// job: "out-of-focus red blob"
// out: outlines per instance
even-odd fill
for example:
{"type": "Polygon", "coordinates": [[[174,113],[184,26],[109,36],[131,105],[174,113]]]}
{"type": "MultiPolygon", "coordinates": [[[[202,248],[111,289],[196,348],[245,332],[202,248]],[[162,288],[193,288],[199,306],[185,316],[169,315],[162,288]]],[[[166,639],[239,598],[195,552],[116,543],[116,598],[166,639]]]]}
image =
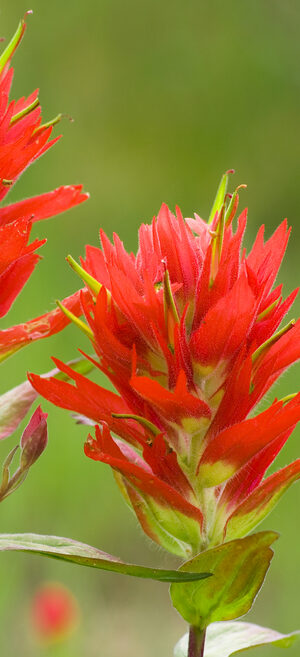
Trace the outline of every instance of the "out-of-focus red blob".
{"type": "Polygon", "coordinates": [[[73,595],[66,587],[59,583],[46,583],[37,590],[33,599],[31,611],[32,624],[36,633],[41,640],[50,641],[63,640],[69,636],[77,627],[79,618],[79,610],[77,601],[73,595]]]}

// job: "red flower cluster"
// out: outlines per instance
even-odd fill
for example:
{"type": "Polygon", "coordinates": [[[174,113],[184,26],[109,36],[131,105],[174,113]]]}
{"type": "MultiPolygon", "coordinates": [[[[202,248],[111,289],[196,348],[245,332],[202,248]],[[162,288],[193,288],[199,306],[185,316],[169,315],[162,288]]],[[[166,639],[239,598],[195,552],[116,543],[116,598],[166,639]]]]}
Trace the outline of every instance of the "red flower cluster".
{"type": "Polygon", "coordinates": [[[230,197],[226,192],[227,174],[223,177],[208,224],[199,217],[184,220],[178,207],[174,216],[164,204],[151,225],[141,225],[137,255],[128,254],[117,235],[112,245],[101,230],[102,250],[88,245],[82,267],[69,260],[82,277],[89,291],[81,300],[88,326],[75,319],[89,336],[99,359],[95,364],[107,375],[119,394],[107,391],[55,359],[57,367],[75,381],[75,386],[63,381],[30,375],[30,381],[38,392],[58,406],[75,411],[97,423],[95,438],[89,437],[85,446],[86,456],[111,465],[126,500],[133,508],[145,532],[154,540],[173,552],[185,556],[220,542],[247,534],[265,517],[285,490],[300,474],[300,459],[263,480],[265,473],[286,441],[300,417],[300,394],[273,403],[269,409],[248,420],[248,415],[284,370],[300,356],[300,322],[291,322],[282,329],[278,327],[295,299],[296,291],[283,301],[280,286],[272,288],[286,247],[289,233],[285,220],[266,243],[262,226],[248,256],[241,248],[246,225],[246,210],[238,217],[236,231],[231,227],[238,205],[238,190],[230,197]]]}
{"type": "MultiPolygon", "coordinates": [[[[48,193],[0,208],[0,236],[1,244],[0,267],[0,317],[4,316],[32,273],[40,257],[36,253],[37,248],[44,244],[46,240],[35,240],[30,244],[28,243],[33,222],[58,214],[86,200],[88,195],[82,193],[82,185],[61,187],[48,193]]],[[[11,58],[23,36],[26,26],[23,19],[14,36],[0,58],[0,200],[1,202],[24,170],[54,144],[60,138],[50,139],[55,120],[43,125],[37,90],[26,99],[22,98],[17,101],[8,101],[14,71],[10,66],[11,58]]],[[[16,350],[18,344],[15,333],[22,332],[22,327],[13,327],[14,337],[14,349],[10,343],[11,333],[7,331],[0,331],[0,338],[2,358],[16,350]]],[[[27,341],[40,337],[38,333],[38,319],[26,325],[27,341]]],[[[61,310],[50,316],[51,333],[56,331],[54,325],[57,318],[64,326],[67,322],[66,318],[62,319],[61,310]]],[[[45,330],[45,315],[42,319],[41,331],[45,330]]],[[[73,312],[76,307],[72,305],[73,312]]]]}

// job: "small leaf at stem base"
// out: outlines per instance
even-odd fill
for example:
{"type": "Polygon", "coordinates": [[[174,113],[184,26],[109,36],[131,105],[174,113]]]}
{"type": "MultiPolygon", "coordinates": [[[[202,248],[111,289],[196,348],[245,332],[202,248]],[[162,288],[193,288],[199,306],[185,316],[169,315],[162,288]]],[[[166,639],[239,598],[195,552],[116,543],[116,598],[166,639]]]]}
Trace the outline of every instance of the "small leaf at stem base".
{"type": "Polygon", "coordinates": [[[214,576],[199,584],[195,582],[182,585],[172,584],[170,588],[171,598],[174,606],[190,625],[203,629],[212,622],[219,621],[231,620],[245,614],[251,607],[254,599],[261,587],[273,555],[270,545],[279,537],[275,532],[261,532],[242,539],[237,539],[201,553],[181,566],[180,571],[199,571],[211,572],[214,576]]]}
{"type": "MultiPolygon", "coordinates": [[[[206,639],[204,653],[204,657],[229,657],[253,648],[269,644],[283,648],[291,646],[300,636],[300,632],[295,632],[285,635],[268,628],[262,627],[251,623],[237,622],[220,622],[212,623],[207,629],[206,639]]],[[[187,657],[188,653],[188,634],[185,634],[176,645],[174,651],[174,657],[187,657]]]]}

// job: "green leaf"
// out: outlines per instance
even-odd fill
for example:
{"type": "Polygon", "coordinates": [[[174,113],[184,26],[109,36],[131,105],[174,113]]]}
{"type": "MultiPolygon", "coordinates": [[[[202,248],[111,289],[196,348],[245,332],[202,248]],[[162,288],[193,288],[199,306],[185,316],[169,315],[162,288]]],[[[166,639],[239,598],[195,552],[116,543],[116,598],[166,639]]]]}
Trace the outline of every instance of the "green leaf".
{"type": "Polygon", "coordinates": [[[179,570],[186,572],[190,571],[211,572],[214,576],[200,585],[196,582],[183,585],[172,584],[170,591],[172,601],[174,606],[188,623],[202,629],[215,621],[231,620],[245,614],[251,607],[253,601],[263,582],[273,555],[270,545],[278,538],[278,534],[271,532],[261,532],[242,539],[237,539],[201,553],[183,565],[179,570]]]}
{"type": "MultiPolygon", "coordinates": [[[[204,657],[229,657],[245,651],[252,648],[270,644],[282,648],[291,646],[300,636],[300,632],[295,632],[285,635],[268,628],[262,627],[251,623],[237,622],[224,622],[214,623],[209,626],[207,630],[205,644],[204,657]]],[[[180,639],[175,647],[174,652],[174,657],[187,657],[188,653],[188,633],[180,639]]]]}
{"type": "Polygon", "coordinates": [[[132,576],[157,580],[164,582],[183,582],[200,580],[210,577],[211,573],[200,573],[198,568],[196,572],[182,572],[174,570],[167,570],[157,569],[125,563],[115,557],[88,545],[68,538],[52,536],[32,534],[0,534],[0,551],[17,551],[34,553],[82,565],[132,576]]]}

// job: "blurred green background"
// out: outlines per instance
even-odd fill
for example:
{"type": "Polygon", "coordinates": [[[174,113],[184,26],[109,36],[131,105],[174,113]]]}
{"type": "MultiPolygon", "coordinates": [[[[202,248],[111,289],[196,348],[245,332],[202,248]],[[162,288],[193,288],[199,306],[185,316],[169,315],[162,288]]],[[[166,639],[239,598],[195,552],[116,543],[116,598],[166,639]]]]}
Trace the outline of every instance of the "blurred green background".
{"type": "MultiPolygon", "coordinates": [[[[117,230],[128,249],[136,250],[138,226],[142,220],[149,221],[164,200],[173,208],[178,203],[186,217],[196,211],[206,217],[222,172],[233,166],[237,171],[232,185],[247,183],[249,188],[241,193],[241,204],[249,206],[248,248],[259,225],[265,221],[267,236],[286,215],[294,229],[281,274],[286,295],[299,281],[299,55],[300,12],[298,0],[205,1],[197,0],[136,0],[32,1],[26,36],[14,58],[15,75],[12,98],[28,94],[38,85],[45,121],[62,111],[74,117],[74,124],[65,119],[55,130],[65,136],[46,156],[26,172],[11,193],[9,201],[47,191],[62,184],[82,182],[91,195],[90,201],[62,216],[35,226],[34,236],[47,237],[43,260],[2,326],[19,323],[53,308],[57,297],[62,298],[76,289],[79,282],[64,261],[68,252],[78,259],[86,243],[97,244],[100,225],[110,234],[117,230]]],[[[80,602],[82,618],[81,629],[69,644],[50,653],[62,657],[171,657],[174,642],[185,632],[185,625],[169,604],[167,585],[136,580],[30,556],[12,554],[0,556],[1,655],[35,657],[46,654],[31,634],[28,613],[32,594],[43,580],[58,580],[69,586],[80,602]]],[[[88,430],[75,424],[67,413],[42,402],[49,415],[49,447],[23,486],[1,505],[1,531],[29,531],[69,536],[92,544],[130,561],[167,567],[177,562],[148,542],[121,498],[108,468],[84,457],[82,447],[88,430]]],[[[287,633],[299,625],[299,489],[293,487],[261,528],[274,528],[282,533],[265,587],[248,618],[287,633]]],[[[61,334],[27,348],[2,365],[1,392],[25,380],[27,370],[42,372],[51,369],[50,357],[75,358],[78,345],[86,349],[86,341],[71,327],[61,334]]],[[[1,35],[9,39],[28,6],[21,0],[7,0],[0,5],[1,35]]],[[[294,369],[283,378],[268,399],[297,390],[299,370],[294,369]]],[[[285,465],[299,454],[296,431],[275,465],[285,465]]],[[[19,433],[0,445],[1,461],[19,438],[19,433]]],[[[276,648],[252,651],[258,657],[276,655],[276,648]]],[[[289,652],[290,657],[300,654],[297,644],[289,652]]]]}

